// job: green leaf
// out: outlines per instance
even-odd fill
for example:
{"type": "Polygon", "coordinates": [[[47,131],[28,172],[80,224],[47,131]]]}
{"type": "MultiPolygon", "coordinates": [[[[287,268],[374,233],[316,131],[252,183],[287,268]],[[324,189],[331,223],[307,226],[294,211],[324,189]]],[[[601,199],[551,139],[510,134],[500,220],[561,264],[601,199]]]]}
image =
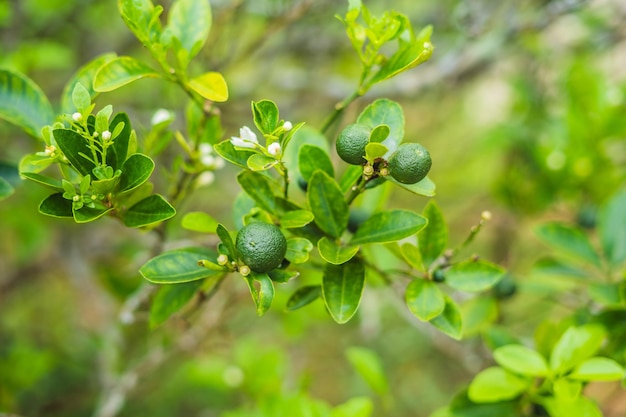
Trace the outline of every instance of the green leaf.
{"type": "Polygon", "coordinates": [[[582,383],[579,381],[574,381],[567,378],[560,378],[553,382],[553,390],[554,394],[559,400],[564,399],[575,399],[579,397],[582,391],[582,383]]]}
{"type": "Polygon", "coordinates": [[[358,245],[372,243],[382,243],[396,241],[414,235],[424,227],[427,222],[425,218],[409,210],[397,209],[376,213],[374,214],[361,224],[352,238],[350,242],[353,245],[358,245]]]}
{"type": "Polygon", "coordinates": [[[393,54],[390,59],[385,62],[370,81],[369,84],[372,85],[393,77],[398,74],[426,62],[432,56],[433,50],[432,43],[421,40],[405,45],[393,54]]]}
{"type": "Polygon", "coordinates": [[[583,326],[568,328],[553,348],[550,358],[550,367],[552,371],[558,374],[562,374],[570,370],[595,354],[600,347],[606,335],[604,329],[598,325],[591,324],[583,326]]]}
{"type": "Polygon", "coordinates": [[[24,172],[20,174],[23,178],[28,179],[37,183],[48,187],[53,189],[57,191],[62,191],[63,189],[61,181],[57,179],[35,173],[28,172],[24,172]]]}
{"type": "Polygon", "coordinates": [[[291,270],[275,269],[274,270],[267,272],[272,281],[280,283],[285,283],[287,282],[300,276],[299,272],[291,270]]]}
{"type": "Polygon", "coordinates": [[[407,263],[409,265],[416,270],[424,272],[425,268],[423,263],[419,249],[414,245],[408,242],[404,242],[400,247],[400,252],[403,258],[407,263]]]}
{"type": "Polygon", "coordinates": [[[115,132],[122,128],[119,134],[114,138],[113,145],[108,148],[107,159],[107,164],[116,170],[121,169],[127,158],[131,144],[131,137],[133,134],[130,120],[126,113],[117,113],[110,122],[109,127],[109,132],[115,132]]]}
{"type": "Polygon", "coordinates": [[[167,28],[174,37],[178,39],[183,48],[187,49],[189,58],[193,57],[200,51],[208,36],[211,28],[212,16],[210,4],[208,0],[176,0],[172,5],[169,12],[167,28]]]}
{"type": "Polygon", "coordinates": [[[390,129],[388,125],[384,124],[381,124],[372,129],[370,135],[369,142],[372,143],[377,143],[382,142],[388,137],[390,133],[390,129]]]}
{"type": "Polygon", "coordinates": [[[264,315],[269,309],[274,297],[274,286],[273,282],[267,274],[253,272],[245,278],[251,293],[251,295],[256,305],[257,311],[257,315],[260,316],[264,315]]]}
{"type": "Polygon", "coordinates": [[[350,165],[345,171],[342,176],[340,180],[340,186],[341,190],[345,193],[349,191],[353,187],[355,183],[363,174],[363,166],[350,165]]]}
{"type": "Polygon", "coordinates": [[[216,233],[218,222],[214,218],[207,214],[203,212],[190,212],[185,215],[182,220],[182,227],[188,230],[204,233],[216,233]]]}
{"type": "Polygon", "coordinates": [[[603,207],[599,216],[599,229],[601,241],[604,253],[612,266],[619,267],[626,259],[626,189],[617,194],[603,207]]]}
{"type": "Polygon", "coordinates": [[[234,258],[238,256],[238,253],[236,249],[235,244],[229,231],[222,225],[219,223],[216,229],[216,232],[222,243],[226,248],[231,258],[234,258]]]}
{"type": "Polygon", "coordinates": [[[273,101],[265,99],[257,102],[252,101],[252,110],[255,126],[265,135],[272,134],[278,126],[279,118],[279,109],[273,101]]]}
{"type": "Polygon", "coordinates": [[[482,291],[490,288],[498,282],[505,275],[505,270],[499,266],[483,260],[468,260],[455,264],[446,271],[446,283],[451,287],[461,291],[474,292],[482,291]]]}
{"type": "Polygon", "coordinates": [[[354,397],[343,403],[337,406],[331,411],[330,417],[369,417],[372,415],[374,407],[373,403],[371,399],[367,397],[354,397]]]}
{"type": "Polygon", "coordinates": [[[336,265],[342,264],[353,258],[359,252],[359,246],[344,246],[325,236],[320,239],[317,244],[318,251],[323,259],[327,262],[336,265]]]}
{"type": "Polygon", "coordinates": [[[197,292],[203,284],[203,280],[194,281],[172,285],[165,285],[161,286],[152,301],[150,309],[150,316],[149,320],[150,328],[155,328],[166,321],[171,316],[187,304],[197,292]]]}
{"type": "Polygon", "coordinates": [[[85,223],[97,220],[113,210],[113,208],[92,208],[84,206],[77,210],[73,208],[73,216],[76,223],[85,223]]]}
{"type": "Polygon", "coordinates": [[[112,53],[108,53],[95,58],[90,61],[79,69],[66,84],[61,96],[61,110],[63,113],[70,114],[77,110],[72,101],[72,93],[76,85],[80,83],[86,88],[90,96],[90,103],[99,95],[93,88],[93,83],[97,70],[105,64],[116,58],[116,54],[112,53]]]}
{"type": "Polygon", "coordinates": [[[427,220],[427,225],[420,233],[418,237],[419,244],[419,248],[423,261],[426,265],[430,265],[438,258],[442,255],[447,246],[448,234],[447,226],[442,212],[434,200],[430,200],[424,209],[423,215],[427,220]]]}
{"type": "Polygon", "coordinates": [[[77,83],[74,87],[72,94],[72,103],[77,110],[81,112],[87,111],[91,105],[91,97],[87,88],[80,83],[77,83]]]}
{"type": "Polygon", "coordinates": [[[122,167],[122,172],[120,176],[119,189],[121,191],[130,191],[140,186],[148,180],[154,169],[155,165],[153,160],[145,155],[137,153],[130,156],[124,163],[122,167]]]}
{"type": "Polygon", "coordinates": [[[347,227],[349,212],[348,206],[341,190],[335,181],[323,171],[318,170],[313,173],[310,179],[307,191],[307,197],[309,206],[315,217],[315,222],[323,232],[332,237],[339,238],[347,227]]]}
{"type": "Polygon", "coordinates": [[[469,385],[468,394],[471,401],[478,403],[486,403],[506,401],[517,397],[529,388],[530,384],[529,380],[520,377],[499,367],[490,367],[480,372],[469,385]]]}
{"type": "Polygon", "coordinates": [[[206,278],[222,275],[224,271],[217,271],[202,267],[198,265],[198,260],[206,258],[212,259],[216,259],[216,253],[205,248],[187,248],[164,252],[161,254],[151,259],[142,266],[139,271],[144,278],[151,282],[159,284],[173,284],[194,281],[206,278]]]}
{"type": "Polygon", "coordinates": [[[22,128],[30,135],[39,139],[42,127],[52,124],[55,118],[53,109],[48,99],[43,91],[28,77],[20,73],[6,69],[0,68],[0,118],[4,119],[22,128]]]}
{"type": "Polygon", "coordinates": [[[588,292],[591,299],[601,305],[609,307],[620,307],[622,304],[622,299],[620,296],[620,290],[623,286],[624,281],[617,283],[593,283],[588,286],[588,292]]]}
{"type": "Polygon", "coordinates": [[[373,391],[380,395],[385,395],[389,390],[388,384],[381,361],[377,354],[372,350],[361,347],[351,347],[346,350],[346,356],[351,364],[373,391]]]}
{"type": "Polygon", "coordinates": [[[151,0],[118,0],[118,5],[121,16],[128,27],[145,46],[149,46],[159,39],[161,31],[160,21],[158,17],[162,10],[161,5],[155,8],[151,0]]]}
{"type": "Polygon", "coordinates": [[[125,56],[123,57],[118,57],[109,61],[99,68],[95,75],[93,87],[96,92],[109,92],[140,79],[148,77],[155,78],[159,78],[160,74],[142,62],[131,57],[125,56]]]}
{"type": "Polygon", "coordinates": [[[325,266],[322,285],[323,298],[330,314],[337,323],[342,324],[350,320],[356,312],[360,302],[364,287],[365,273],[365,267],[356,257],[348,262],[340,265],[328,264],[325,266]]]}
{"type": "Polygon", "coordinates": [[[537,233],[542,240],[554,248],[563,252],[571,256],[576,259],[582,259],[596,266],[600,266],[600,259],[583,231],[577,228],[559,223],[553,222],[542,225],[538,228],[537,233]]]}
{"type": "Polygon", "coordinates": [[[53,132],[55,139],[59,147],[74,168],[83,176],[90,174],[95,167],[95,164],[81,155],[82,154],[92,157],[91,149],[84,138],[76,132],[68,129],[55,129],[53,132]]]}
{"type": "Polygon", "coordinates": [[[129,227],[141,227],[166,220],[172,217],[176,214],[176,210],[161,196],[157,194],[154,194],[138,202],[126,210],[121,216],[125,225],[129,227]]]}
{"type": "Polygon", "coordinates": [[[397,148],[404,137],[404,115],[401,105],[391,100],[385,99],[377,99],[363,110],[357,119],[357,123],[365,125],[373,130],[380,125],[387,125],[389,129],[389,136],[381,143],[388,148],[388,155],[391,155],[397,148]]]}
{"type": "Polygon", "coordinates": [[[313,248],[313,245],[308,239],[299,237],[291,237],[287,239],[287,250],[285,258],[292,263],[297,264],[304,263],[308,261],[310,252],[313,248]]]}
{"type": "Polygon", "coordinates": [[[553,277],[573,278],[578,279],[584,279],[589,277],[589,273],[582,269],[574,267],[554,258],[546,257],[538,260],[533,267],[533,272],[543,275],[547,275],[553,277]]]}
{"type": "Polygon", "coordinates": [[[279,162],[277,159],[261,154],[252,154],[247,161],[247,166],[250,170],[255,171],[262,171],[270,169],[274,166],[279,162]]]}
{"type": "Polygon", "coordinates": [[[387,154],[388,150],[386,146],[382,144],[378,143],[368,143],[365,148],[366,155],[365,157],[368,162],[373,163],[377,159],[382,157],[387,154]]]}
{"type": "Polygon", "coordinates": [[[612,359],[603,357],[592,357],[579,364],[567,378],[585,381],[614,381],[622,379],[624,376],[624,368],[612,359]]]}
{"type": "Polygon", "coordinates": [[[462,303],[460,307],[463,320],[463,331],[464,337],[469,337],[480,333],[481,334],[491,328],[498,318],[499,314],[499,309],[497,301],[494,297],[484,296],[472,298],[462,303]]]}
{"type": "Polygon", "coordinates": [[[40,204],[38,209],[40,213],[50,216],[55,217],[62,218],[69,217],[73,217],[72,206],[72,201],[63,198],[63,193],[57,193],[49,196],[43,200],[40,204]]]}
{"type": "Polygon", "coordinates": [[[308,182],[315,171],[320,170],[326,173],[329,177],[334,178],[334,167],[327,152],[320,147],[308,144],[304,144],[300,148],[298,155],[298,163],[299,171],[303,179],[308,182]]]}
{"type": "Polygon", "coordinates": [[[442,313],[431,320],[430,323],[445,334],[457,340],[461,339],[462,331],[462,317],[459,309],[455,302],[451,298],[444,294],[445,307],[442,313]]]}
{"type": "Polygon", "coordinates": [[[284,213],[280,218],[280,223],[281,227],[288,228],[300,228],[312,222],[314,219],[313,213],[307,210],[292,210],[284,213]]]}
{"type": "Polygon", "coordinates": [[[115,175],[113,178],[101,180],[95,180],[91,182],[91,187],[93,192],[97,194],[101,194],[105,195],[115,190],[119,183],[120,177],[119,175],[115,175]]]}
{"type": "Polygon", "coordinates": [[[542,399],[541,403],[549,413],[550,417],[602,417],[603,415],[597,405],[591,400],[584,397],[580,397],[575,399],[546,397],[547,398],[542,399]]]}
{"type": "Polygon", "coordinates": [[[236,149],[229,140],[226,140],[221,142],[214,145],[214,149],[221,157],[230,162],[242,168],[248,168],[247,162],[251,156],[255,154],[255,152],[240,149],[236,149]]]}
{"type": "Polygon", "coordinates": [[[228,100],[229,94],[227,83],[221,73],[215,72],[208,72],[189,80],[189,87],[192,89],[202,97],[208,100],[216,102],[224,102],[228,100]]]}
{"type": "MultiPolygon", "coordinates": [[[[2,177],[0,177],[0,201],[10,196],[14,191],[14,189],[8,181],[7,181],[2,177]]],[[[38,174],[34,174],[32,175],[36,175],[38,174]]],[[[43,177],[46,178],[48,177],[43,177]]]]}
{"type": "Polygon", "coordinates": [[[237,179],[242,188],[255,202],[260,208],[272,214],[276,214],[276,200],[275,195],[280,193],[280,187],[269,177],[260,173],[251,171],[242,171],[237,177],[237,179]]]}
{"type": "Polygon", "coordinates": [[[434,183],[430,179],[428,176],[418,182],[414,184],[404,184],[397,181],[391,176],[387,176],[385,179],[406,190],[418,195],[427,197],[431,197],[435,196],[435,192],[436,188],[434,183]]]}
{"type": "Polygon", "coordinates": [[[405,301],[410,311],[419,319],[423,321],[430,321],[439,315],[444,311],[445,305],[444,295],[435,283],[431,281],[423,279],[414,279],[408,286],[405,293],[405,301]]]}
{"type": "Polygon", "coordinates": [[[290,311],[294,311],[303,307],[309,304],[317,299],[322,296],[322,287],[319,285],[308,285],[299,288],[291,295],[286,304],[286,310],[290,311]]]}
{"type": "Polygon", "coordinates": [[[523,345],[511,344],[496,349],[493,353],[495,361],[504,368],[518,374],[531,376],[542,377],[546,376],[549,372],[546,360],[537,352],[523,345]]]}

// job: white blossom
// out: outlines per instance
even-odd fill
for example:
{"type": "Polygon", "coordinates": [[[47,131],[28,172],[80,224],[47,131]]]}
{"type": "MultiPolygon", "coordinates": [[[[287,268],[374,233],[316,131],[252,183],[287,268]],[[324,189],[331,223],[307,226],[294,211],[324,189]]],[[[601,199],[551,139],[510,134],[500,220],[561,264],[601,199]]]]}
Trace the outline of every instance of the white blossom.
{"type": "Polygon", "coordinates": [[[215,180],[215,176],[213,172],[211,171],[206,171],[204,172],[198,176],[196,184],[198,186],[207,186],[212,184],[215,180]]]}
{"type": "Polygon", "coordinates": [[[72,119],[76,122],[78,122],[82,120],[82,114],[78,112],[76,112],[72,114],[72,119]]]}
{"type": "Polygon", "coordinates": [[[281,153],[281,147],[279,143],[278,142],[274,142],[269,145],[267,149],[268,149],[268,153],[273,156],[279,156],[281,153]]]}
{"type": "Polygon", "coordinates": [[[107,141],[111,139],[111,132],[107,130],[103,132],[102,133],[102,139],[105,141],[107,141]]]}
{"type": "Polygon", "coordinates": [[[161,108],[156,111],[155,112],[152,117],[151,121],[152,125],[156,125],[169,120],[173,118],[172,117],[171,113],[167,110],[161,108]]]}
{"type": "Polygon", "coordinates": [[[285,121],[283,125],[283,129],[286,131],[290,131],[293,127],[292,123],[288,121],[285,121]]]}
{"type": "Polygon", "coordinates": [[[232,136],[230,141],[233,146],[245,148],[255,148],[258,142],[256,135],[249,127],[243,126],[240,130],[240,136],[236,137],[232,136]]]}

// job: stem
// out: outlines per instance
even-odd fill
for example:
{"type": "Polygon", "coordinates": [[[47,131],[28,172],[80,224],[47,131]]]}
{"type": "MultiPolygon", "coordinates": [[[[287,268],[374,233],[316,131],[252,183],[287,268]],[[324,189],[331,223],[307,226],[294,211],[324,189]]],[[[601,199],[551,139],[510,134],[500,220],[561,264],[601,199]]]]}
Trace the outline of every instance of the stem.
{"type": "Polygon", "coordinates": [[[360,87],[350,95],[340,102],[335,105],[334,110],[327,118],[319,131],[324,135],[328,130],[335,122],[347,107],[349,105],[357,99],[363,95],[360,87]]]}

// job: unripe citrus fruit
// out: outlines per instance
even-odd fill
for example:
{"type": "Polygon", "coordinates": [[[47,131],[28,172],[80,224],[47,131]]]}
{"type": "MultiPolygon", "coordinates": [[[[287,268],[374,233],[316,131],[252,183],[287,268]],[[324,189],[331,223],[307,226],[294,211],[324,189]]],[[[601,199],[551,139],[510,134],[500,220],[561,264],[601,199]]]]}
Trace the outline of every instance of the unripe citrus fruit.
{"type": "Polygon", "coordinates": [[[406,143],[400,145],[394,154],[393,153],[388,162],[388,167],[390,175],[399,182],[406,184],[413,184],[418,182],[424,178],[428,173],[432,165],[432,161],[428,150],[421,145],[416,143],[406,143]]]}
{"type": "Polygon", "coordinates": [[[287,242],[285,237],[278,227],[274,225],[265,223],[255,222],[244,226],[238,233],[236,240],[236,247],[244,263],[253,271],[261,273],[270,271],[278,267],[282,262],[285,256],[287,248],[287,242]]]}
{"type": "Polygon", "coordinates": [[[365,147],[369,142],[370,130],[367,126],[359,124],[350,124],[341,131],[336,142],[336,150],[341,159],[350,164],[355,165],[362,165],[367,161],[364,159],[365,153],[365,147]]]}

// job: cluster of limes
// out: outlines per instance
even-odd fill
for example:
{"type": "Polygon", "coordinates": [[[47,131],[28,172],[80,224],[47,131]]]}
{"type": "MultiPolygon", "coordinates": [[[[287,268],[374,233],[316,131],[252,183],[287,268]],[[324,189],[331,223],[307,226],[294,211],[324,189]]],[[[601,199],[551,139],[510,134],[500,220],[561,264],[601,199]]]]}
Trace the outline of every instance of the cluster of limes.
{"type": "MultiPolygon", "coordinates": [[[[425,178],[431,168],[432,162],[430,155],[427,149],[420,144],[416,143],[404,143],[399,145],[397,149],[387,160],[383,162],[379,168],[379,172],[383,176],[387,174],[403,184],[413,184],[418,182],[425,178]]],[[[341,159],[350,164],[355,165],[365,165],[367,162],[365,158],[366,154],[366,147],[370,141],[370,137],[371,129],[367,126],[356,123],[347,126],[341,131],[336,141],[336,150],[341,159]]]]}

